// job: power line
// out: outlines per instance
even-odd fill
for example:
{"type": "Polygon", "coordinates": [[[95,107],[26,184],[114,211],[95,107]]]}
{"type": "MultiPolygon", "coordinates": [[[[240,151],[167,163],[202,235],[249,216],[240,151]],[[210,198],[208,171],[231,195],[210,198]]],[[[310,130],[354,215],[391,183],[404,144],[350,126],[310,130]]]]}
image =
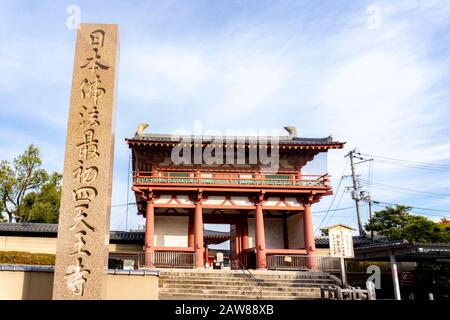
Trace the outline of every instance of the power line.
{"type": "Polygon", "coordinates": [[[338,186],[338,187],[335,194],[334,195],[331,203],[324,217],[318,227],[316,228],[315,233],[318,231],[324,222],[329,212],[333,205],[341,186],[344,176],[349,159],[348,158],[344,166],[338,186]]]}
{"type": "MultiPolygon", "coordinates": [[[[346,191],[346,189],[343,189],[340,197],[335,207],[335,208],[339,208],[339,206],[344,195],[346,191]]],[[[335,209],[328,218],[326,224],[328,224],[334,216],[334,215],[336,211],[335,209]]]]}
{"type": "Polygon", "coordinates": [[[127,187],[127,198],[126,215],[126,219],[125,230],[128,230],[128,218],[129,200],[129,192],[131,188],[130,181],[130,174],[131,168],[130,170],[131,164],[131,155],[130,153],[128,164],[128,170],[127,187]]]}
{"type": "Polygon", "coordinates": [[[438,193],[426,191],[418,190],[402,187],[387,184],[376,182],[370,182],[366,180],[360,178],[360,182],[366,185],[369,185],[379,189],[392,189],[396,192],[399,192],[417,194],[426,196],[443,197],[450,197],[450,194],[438,193]]]}
{"type": "Polygon", "coordinates": [[[135,202],[131,202],[129,203],[117,204],[110,206],[113,207],[122,207],[132,205],[136,205],[136,204],[135,202]]]}
{"type": "Polygon", "coordinates": [[[328,212],[332,212],[346,210],[354,208],[353,206],[349,206],[351,207],[338,208],[329,210],[317,211],[313,212],[313,214],[322,213],[328,212]]]}
{"type": "Polygon", "coordinates": [[[444,168],[440,168],[432,167],[422,166],[411,164],[394,162],[390,161],[375,159],[378,163],[403,167],[419,169],[435,171],[446,172],[450,172],[450,169],[444,168]]]}
{"type": "Polygon", "coordinates": [[[379,204],[392,205],[405,206],[410,207],[417,210],[423,210],[430,211],[441,212],[445,213],[450,214],[450,210],[445,210],[429,208],[418,207],[409,205],[398,204],[396,203],[392,203],[380,201],[374,201],[374,204],[379,204]]]}
{"type": "Polygon", "coordinates": [[[413,161],[409,160],[405,160],[393,158],[378,156],[362,153],[357,153],[360,155],[377,159],[380,159],[384,161],[388,161],[397,163],[401,163],[419,166],[424,167],[428,167],[433,168],[431,167],[437,168],[450,170],[450,165],[444,164],[432,163],[413,161]]]}
{"type": "MultiPolygon", "coordinates": [[[[420,215],[430,216],[443,217],[445,218],[445,215],[434,214],[428,213],[418,212],[410,211],[410,213],[414,213],[420,215]]],[[[374,201],[374,205],[385,208],[387,206],[381,205],[379,204],[381,203],[391,205],[399,205],[400,207],[400,204],[390,203],[374,201]]],[[[416,208],[411,206],[409,207],[413,208],[418,209],[416,208]]]]}

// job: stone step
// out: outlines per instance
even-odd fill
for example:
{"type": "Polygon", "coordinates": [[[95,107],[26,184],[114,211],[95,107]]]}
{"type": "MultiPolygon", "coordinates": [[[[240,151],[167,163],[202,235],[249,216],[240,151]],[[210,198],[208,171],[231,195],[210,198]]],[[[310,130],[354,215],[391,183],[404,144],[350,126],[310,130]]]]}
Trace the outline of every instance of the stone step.
{"type": "MultiPolygon", "coordinates": [[[[244,294],[254,292],[260,292],[259,288],[252,287],[246,288],[236,288],[233,290],[228,290],[220,287],[214,288],[190,287],[192,288],[160,288],[159,291],[162,292],[189,292],[210,293],[208,294],[217,293],[235,293],[233,294],[239,293],[244,294]]],[[[276,293],[281,295],[288,294],[299,294],[313,292],[320,292],[320,288],[304,288],[288,292],[277,290],[263,289],[262,291],[268,294],[272,293],[276,293]]]]}
{"type": "MultiPolygon", "coordinates": [[[[262,291],[273,292],[307,292],[315,290],[320,290],[319,286],[305,286],[301,287],[262,287],[262,291]]],[[[165,289],[169,291],[173,289],[194,289],[213,290],[217,289],[219,286],[209,285],[186,285],[168,284],[164,284],[159,286],[160,289],[165,289]]],[[[237,290],[241,291],[250,290],[259,290],[259,287],[249,284],[251,285],[235,286],[220,286],[222,290],[234,291],[237,290]]]]}
{"type": "Polygon", "coordinates": [[[318,277],[298,278],[286,279],[257,277],[246,276],[244,277],[237,277],[205,276],[206,277],[198,276],[187,277],[173,276],[160,276],[159,279],[165,280],[176,279],[183,280],[187,279],[202,280],[214,280],[218,279],[230,281],[254,279],[255,278],[259,280],[271,281],[284,282],[298,281],[319,280],[329,280],[333,278],[329,277],[318,277]]]}
{"type": "Polygon", "coordinates": [[[262,286],[261,289],[257,284],[254,278],[240,270],[230,270],[226,271],[210,270],[200,270],[192,271],[191,269],[181,270],[167,270],[161,270],[159,281],[159,299],[229,299],[233,300],[240,299],[321,299],[320,286],[336,286],[336,281],[328,274],[323,272],[265,271],[256,271],[252,272],[262,286]]]}
{"type": "MultiPolygon", "coordinates": [[[[261,297],[260,292],[251,291],[247,291],[243,292],[239,291],[235,292],[217,290],[211,291],[184,291],[180,290],[176,291],[165,292],[163,291],[158,294],[161,296],[174,296],[178,295],[187,296],[199,296],[212,297],[210,296],[225,297],[233,296],[239,299],[248,297],[252,297],[252,299],[257,299],[261,297]]],[[[296,298],[300,297],[309,298],[316,297],[320,297],[320,291],[316,292],[312,291],[310,292],[287,293],[279,292],[263,292],[262,295],[263,298],[270,299],[273,297],[296,298]]]]}
{"type": "MultiPolygon", "coordinates": [[[[165,271],[160,273],[160,277],[170,276],[183,277],[207,277],[238,278],[247,277],[250,275],[248,273],[238,272],[207,272],[201,271],[189,272],[165,271]]],[[[330,276],[328,274],[321,272],[304,272],[300,273],[294,272],[292,274],[288,274],[284,273],[280,274],[276,271],[271,271],[272,274],[263,273],[252,271],[251,274],[258,278],[266,278],[289,279],[296,279],[319,278],[327,278],[330,276]]]]}
{"type": "MultiPolygon", "coordinates": [[[[201,280],[210,279],[235,280],[244,279],[250,279],[254,278],[248,275],[238,276],[233,276],[207,275],[180,276],[176,275],[160,275],[159,279],[163,280],[168,279],[203,279],[201,280]]],[[[286,281],[284,282],[294,281],[317,280],[330,280],[329,276],[305,277],[280,278],[273,277],[269,277],[255,276],[256,279],[262,280],[281,281],[279,282],[286,281]]]]}
{"type": "Polygon", "coordinates": [[[309,300],[316,299],[320,298],[320,295],[313,294],[302,296],[264,296],[260,297],[259,295],[244,295],[246,296],[238,295],[231,295],[233,294],[225,295],[204,294],[190,293],[189,294],[183,293],[172,293],[170,294],[160,294],[159,297],[160,300],[190,300],[188,299],[197,300],[262,300],[309,300]]]}
{"type": "MultiPolygon", "coordinates": [[[[201,280],[187,280],[183,281],[175,280],[166,280],[158,282],[162,285],[186,286],[193,285],[199,285],[222,286],[241,286],[246,285],[253,286],[258,285],[255,281],[251,280],[245,281],[229,281],[219,280],[215,281],[201,280]]],[[[264,287],[294,288],[313,286],[316,287],[334,285],[336,284],[332,281],[328,280],[321,281],[309,280],[311,281],[295,282],[275,282],[261,281],[260,284],[264,287]]]]}

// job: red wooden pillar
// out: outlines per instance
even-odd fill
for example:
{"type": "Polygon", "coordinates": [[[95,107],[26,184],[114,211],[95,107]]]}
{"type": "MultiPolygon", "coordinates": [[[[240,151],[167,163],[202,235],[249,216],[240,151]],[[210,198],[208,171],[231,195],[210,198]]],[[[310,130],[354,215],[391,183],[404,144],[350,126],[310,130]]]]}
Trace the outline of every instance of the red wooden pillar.
{"type": "Polygon", "coordinates": [[[202,205],[202,198],[201,193],[199,193],[196,200],[195,204],[194,221],[194,245],[195,243],[194,249],[196,260],[196,268],[204,268],[204,260],[203,251],[204,247],[203,240],[204,235],[203,234],[203,228],[202,205]]]}
{"type": "Polygon", "coordinates": [[[190,248],[194,248],[195,239],[194,238],[194,216],[193,212],[189,212],[188,229],[188,247],[190,248]]]}
{"type": "Polygon", "coordinates": [[[242,236],[241,237],[242,247],[242,251],[248,250],[249,246],[248,227],[248,214],[247,212],[243,212],[241,216],[241,232],[242,236]]]}
{"type": "Polygon", "coordinates": [[[154,207],[153,200],[150,196],[147,201],[146,216],[145,244],[144,250],[145,254],[145,266],[149,267],[153,267],[154,253],[154,207]]]}
{"type": "Polygon", "coordinates": [[[307,260],[307,266],[311,269],[315,268],[315,260],[313,256],[315,255],[315,243],[313,229],[312,220],[311,207],[311,203],[304,203],[304,214],[303,218],[304,232],[304,239],[305,247],[308,256],[310,256],[307,260]]]}
{"type": "Polygon", "coordinates": [[[262,203],[262,199],[256,203],[255,220],[255,236],[256,258],[256,265],[257,269],[265,269],[266,267],[265,239],[264,225],[263,214],[262,203]]]}
{"type": "Polygon", "coordinates": [[[288,231],[287,220],[287,216],[286,214],[283,218],[283,233],[284,249],[289,249],[289,242],[288,231]]]}
{"type": "Polygon", "coordinates": [[[208,263],[209,261],[209,257],[208,246],[209,245],[205,244],[205,262],[208,263]]]}

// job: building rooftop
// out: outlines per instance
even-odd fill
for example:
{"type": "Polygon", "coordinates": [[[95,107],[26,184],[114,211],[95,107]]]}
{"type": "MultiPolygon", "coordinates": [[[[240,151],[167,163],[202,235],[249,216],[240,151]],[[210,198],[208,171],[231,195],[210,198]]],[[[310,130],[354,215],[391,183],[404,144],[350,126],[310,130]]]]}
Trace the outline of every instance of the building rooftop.
{"type": "Polygon", "coordinates": [[[157,133],[144,133],[144,129],[148,126],[144,125],[139,126],[137,131],[133,138],[127,138],[126,140],[128,144],[132,145],[136,144],[149,143],[151,144],[158,143],[166,145],[174,145],[182,142],[198,144],[199,143],[208,144],[224,140],[220,143],[225,143],[228,139],[240,144],[252,145],[257,143],[258,139],[261,141],[267,141],[268,144],[273,140],[278,141],[279,145],[290,146],[320,146],[330,148],[343,148],[344,142],[334,141],[332,136],[321,138],[296,137],[296,129],[293,127],[284,127],[289,133],[289,135],[271,136],[240,136],[190,135],[161,134],[157,133]]]}
{"type": "MultiPolygon", "coordinates": [[[[0,223],[0,235],[37,237],[57,237],[58,224],[34,223],[0,223]]],[[[143,243],[145,235],[145,231],[110,231],[110,239],[111,243],[143,243]]],[[[383,245],[391,243],[385,236],[375,236],[373,243],[370,237],[358,236],[353,236],[354,247],[360,247],[366,245],[370,247],[377,245],[383,246],[383,245]]],[[[224,241],[228,240],[230,236],[229,232],[224,232],[205,229],[204,232],[204,237],[209,238],[211,242],[224,241]]],[[[319,236],[314,238],[317,248],[329,248],[329,240],[328,236],[319,236]]]]}
{"type": "Polygon", "coordinates": [[[355,258],[359,260],[388,261],[391,254],[395,255],[397,261],[408,261],[412,262],[423,261],[427,261],[448,260],[450,257],[450,244],[446,243],[416,243],[405,240],[396,240],[394,241],[387,241],[380,243],[363,245],[355,248],[355,258]]]}
{"type": "MultiPolygon", "coordinates": [[[[127,143],[131,145],[145,143],[161,143],[174,145],[181,142],[192,143],[197,143],[208,144],[216,142],[226,143],[226,139],[234,139],[235,143],[244,144],[256,144],[258,137],[233,137],[225,136],[221,137],[201,136],[189,135],[191,136],[178,136],[163,134],[146,134],[144,135],[136,135],[132,138],[126,139],[127,143]],[[222,139],[223,142],[219,141],[222,139]]],[[[290,137],[288,136],[278,136],[280,137],[275,137],[279,144],[285,146],[309,146],[313,147],[317,146],[321,146],[329,148],[343,148],[344,142],[334,141],[331,136],[323,138],[290,137]]],[[[260,141],[267,141],[269,144],[273,139],[273,137],[267,136],[265,137],[259,137],[260,141]]]]}
{"type": "MultiPolygon", "coordinates": [[[[357,235],[359,236],[353,236],[353,243],[355,247],[360,246],[367,245],[371,246],[375,244],[379,244],[384,243],[388,241],[388,238],[384,236],[374,236],[373,243],[371,237],[365,236],[361,236],[357,235]]],[[[317,247],[329,247],[329,237],[327,236],[318,236],[316,237],[315,238],[315,242],[317,247]]]]}
{"type": "MultiPolygon", "coordinates": [[[[38,237],[44,237],[57,238],[58,224],[34,223],[0,223],[0,235],[38,237]]],[[[144,231],[110,231],[110,239],[111,243],[141,243],[144,241],[145,233],[144,231]]],[[[209,230],[204,230],[204,238],[213,238],[217,240],[212,242],[221,241],[219,240],[225,241],[229,239],[229,232],[224,232],[209,230]]]]}

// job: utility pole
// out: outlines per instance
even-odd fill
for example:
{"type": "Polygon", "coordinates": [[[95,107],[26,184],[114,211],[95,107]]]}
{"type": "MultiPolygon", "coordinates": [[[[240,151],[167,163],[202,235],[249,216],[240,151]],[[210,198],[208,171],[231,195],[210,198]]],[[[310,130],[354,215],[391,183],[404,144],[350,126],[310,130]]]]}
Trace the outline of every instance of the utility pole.
{"type": "MultiPolygon", "coordinates": [[[[373,201],[369,192],[367,191],[362,191],[360,192],[361,200],[367,203],[368,205],[369,215],[369,219],[373,218],[372,217],[372,205],[374,201],[373,201]]],[[[371,235],[371,239],[373,243],[374,238],[374,234],[372,229],[370,233],[371,235]]]]}
{"type": "Polygon", "coordinates": [[[355,155],[356,150],[351,150],[347,156],[349,156],[350,160],[351,168],[351,174],[353,185],[352,198],[355,202],[356,209],[359,234],[361,236],[365,236],[366,234],[362,224],[361,213],[360,200],[361,200],[360,196],[359,187],[356,174],[355,167],[354,159],[355,157],[359,159],[364,160],[363,159],[355,155]]]}
{"type": "MultiPolygon", "coordinates": [[[[368,201],[369,209],[369,219],[373,218],[372,217],[372,204],[373,202],[369,194],[369,203],[368,201]]],[[[373,244],[374,241],[374,234],[373,230],[370,231],[371,235],[371,240],[373,244]]]]}

